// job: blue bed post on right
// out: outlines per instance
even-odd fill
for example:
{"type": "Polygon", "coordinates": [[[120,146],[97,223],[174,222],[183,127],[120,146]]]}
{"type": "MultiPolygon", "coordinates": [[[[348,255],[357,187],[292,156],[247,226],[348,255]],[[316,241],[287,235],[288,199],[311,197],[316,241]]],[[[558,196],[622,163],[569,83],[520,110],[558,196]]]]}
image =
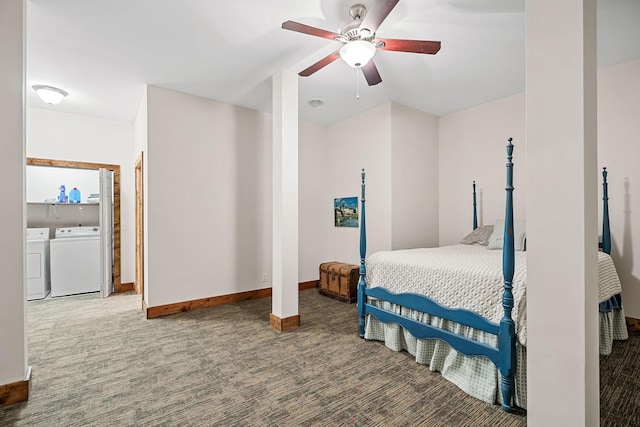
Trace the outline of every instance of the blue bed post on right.
{"type": "Polygon", "coordinates": [[[477,212],[476,191],[476,182],[474,179],[473,184],[473,230],[478,229],[477,212]]]}
{"type": "Polygon", "coordinates": [[[499,368],[501,376],[502,410],[513,413],[515,404],[512,406],[512,399],[514,400],[516,356],[516,347],[515,324],[511,316],[514,303],[514,299],[512,291],[512,287],[515,265],[514,240],[513,231],[514,224],[513,217],[513,164],[512,160],[513,150],[512,138],[509,138],[507,147],[507,162],[506,166],[507,172],[505,223],[503,247],[503,264],[504,290],[502,300],[504,315],[500,322],[499,331],[500,364],[499,368]]]}
{"type": "Polygon", "coordinates": [[[357,293],[358,297],[357,299],[359,320],[359,334],[360,338],[364,338],[365,320],[365,310],[366,298],[365,294],[366,282],[366,267],[365,263],[366,253],[366,232],[365,209],[365,170],[362,168],[361,177],[361,206],[360,239],[360,260],[359,277],[357,293]]]}
{"type": "Polygon", "coordinates": [[[602,175],[603,177],[603,219],[602,242],[602,251],[610,255],[611,251],[611,239],[609,218],[608,199],[608,193],[607,172],[606,167],[603,167],[602,175]]]}

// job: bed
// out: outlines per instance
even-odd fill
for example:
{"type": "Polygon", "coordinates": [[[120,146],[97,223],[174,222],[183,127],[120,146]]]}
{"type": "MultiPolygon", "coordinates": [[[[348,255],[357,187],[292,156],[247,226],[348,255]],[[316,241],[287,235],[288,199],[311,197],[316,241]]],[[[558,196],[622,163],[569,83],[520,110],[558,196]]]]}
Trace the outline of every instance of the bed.
{"type": "MultiPolygon", "coordinates": [[[[443,247],[379,252],[366,258],[365,175],[362,171],[362,187],[360,241],[360,276],[358,288],[359,337],[383,342],[394,351],[405,350],[414,355],[418,363],[425,364],[472,396],[491,403],[499,402],[505,411],[512,412],[526,408],[526,251],[514,248],[524,249],[519,226],[513,219],[513,144],[510,138],[507,150],[507,199],[501,250],[488,250],[486,246],[462,244],[443,247]]],[[[600,354],[609,354],[613,340],[626,339],[627,333],[620,295],[621,287],[610,253],[611,243],[609,227],[607,174],[603,169],[603,237],[599,253],[600,354]]],[[[478,230],[474,181],[474,228],[478,230]]]]}

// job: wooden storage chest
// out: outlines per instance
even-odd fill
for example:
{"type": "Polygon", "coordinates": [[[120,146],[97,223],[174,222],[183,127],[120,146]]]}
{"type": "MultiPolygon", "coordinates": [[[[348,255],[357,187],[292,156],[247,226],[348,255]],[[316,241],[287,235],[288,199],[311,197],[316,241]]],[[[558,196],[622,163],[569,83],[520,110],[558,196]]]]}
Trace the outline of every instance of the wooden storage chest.
{"type": "Polygon", "coordinates": [[[352,303],[357,300],[357,286],[359,278],[359,266],[355,265],[337,262],[322,263],[320,266],[319,292],[324,295],[346,302],[352,303]]]}

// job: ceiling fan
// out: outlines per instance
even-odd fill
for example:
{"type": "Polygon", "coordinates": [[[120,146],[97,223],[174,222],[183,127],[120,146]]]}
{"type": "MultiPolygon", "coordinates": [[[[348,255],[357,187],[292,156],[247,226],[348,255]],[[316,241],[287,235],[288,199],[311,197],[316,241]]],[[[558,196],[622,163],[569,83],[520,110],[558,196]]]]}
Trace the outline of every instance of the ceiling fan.
{"type": "Polygon", "coordinates": [[[351,67],[361,69],[369,86],[375,85],[383,81],[373,60],[376,50],[394,51],[427,54],[436,54],[440,49],[441,41],[408,40],[381,38],[376,38],[376,30],[400,0],[376,0],[368,11],[364,5],[358,4],[352,5],[349,11],[352,21],[346,24],[341,30],[340,34],[288,20],[282,24],[282,28],[293,31],[342,42],[344,46],[318,61],[298,74],[304,77],[309,76],[341,57],[351,67]]]}

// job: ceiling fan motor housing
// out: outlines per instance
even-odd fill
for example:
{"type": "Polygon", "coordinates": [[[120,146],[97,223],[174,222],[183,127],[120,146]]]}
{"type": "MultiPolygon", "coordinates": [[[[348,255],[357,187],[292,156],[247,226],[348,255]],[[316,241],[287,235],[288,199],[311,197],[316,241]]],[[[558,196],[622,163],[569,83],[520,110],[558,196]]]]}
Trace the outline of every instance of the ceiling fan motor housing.
{"type": "Polygon", "coordinates": [[[358,21],[352,21],[344,26],[341,30],[341,34],[347,39],[347,41],[358,39],[359,39],[360,35],[359,28],[360,22],[358,21]]]}

